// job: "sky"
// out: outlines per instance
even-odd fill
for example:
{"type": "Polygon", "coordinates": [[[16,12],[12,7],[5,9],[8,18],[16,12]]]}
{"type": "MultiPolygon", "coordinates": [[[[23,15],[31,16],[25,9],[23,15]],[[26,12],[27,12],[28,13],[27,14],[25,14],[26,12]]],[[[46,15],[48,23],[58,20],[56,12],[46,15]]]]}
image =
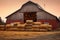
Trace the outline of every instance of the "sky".
{"type": "MultiPolygon", "coordinates": [[[[6,17],[14,12],[19,9],[20,9],[23,4],[29,1],[29,0],[0,0],[0,16],[2,19],[2,20],[6,21],[6,18],[4,17],[6,17]]],[[[60,16],[60,0],[30,0],[32,1],[40,5],[43,9],[52,14],[58,17],[60,16]]]]}

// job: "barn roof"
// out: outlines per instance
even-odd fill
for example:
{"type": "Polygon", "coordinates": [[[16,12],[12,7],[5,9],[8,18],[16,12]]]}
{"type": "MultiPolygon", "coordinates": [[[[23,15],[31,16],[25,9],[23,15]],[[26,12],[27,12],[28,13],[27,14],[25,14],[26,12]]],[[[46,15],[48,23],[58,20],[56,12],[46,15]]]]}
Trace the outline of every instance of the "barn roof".
{"type": "Polygon", "coordinates": [[[23,8],[23,6],[27,5],[28,4],[33,4],[37,6],[40,10],[44,11],[50,15],[54,16],[54,18],[55,16],[57,20],[58,18],[54,15],[53,15],[50,13],[46,11],[40,6],[38,4],[31,1],[26,2],[25,4],[23,4],[21,8],[14,12],[5,18],[11,17],[10,16],[19,11],[23,8]]]}
{"type": "Polygon", "coordinates": [[[22,7],[28,4],[32,4],[36,5],[39,9],[43,9],[41,6],[36,3],[32,2],[33,1],[30,1],[26,2],[26,3],[22,5],[22,7]]]}
{"type": "Polygon", "coordinates": [[[11,14],[6,17],[7,18],[14,14],[15,13],[21,10],[24,6],[28,4],[32,4],[36,5],[39,9],[44,9],[36,3],[32,2],[33,1],[29,1],[27,2],[24,4],[23,4],[21,8],[11,14]]]}

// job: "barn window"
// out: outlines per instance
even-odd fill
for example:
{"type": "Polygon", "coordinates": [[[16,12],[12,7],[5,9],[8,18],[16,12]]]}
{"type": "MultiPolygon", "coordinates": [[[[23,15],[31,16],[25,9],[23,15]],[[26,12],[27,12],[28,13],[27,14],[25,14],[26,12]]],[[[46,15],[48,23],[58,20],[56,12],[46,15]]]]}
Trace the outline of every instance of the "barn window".
{"type": "Polygon", "coordinates": [[[44,24],[49,24],[49,22],[44,22],[44,24]]]}

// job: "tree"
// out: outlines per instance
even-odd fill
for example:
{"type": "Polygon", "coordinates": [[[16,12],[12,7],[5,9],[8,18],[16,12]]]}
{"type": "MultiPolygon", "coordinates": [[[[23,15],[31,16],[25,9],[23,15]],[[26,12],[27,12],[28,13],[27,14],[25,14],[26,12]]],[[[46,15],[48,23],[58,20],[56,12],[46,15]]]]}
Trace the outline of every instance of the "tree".
{"type": "Polygon", "coordinates": [[[0,25],[4,25],[5,24],[1,18],[0,16],[0,25]]]}
{"type": "Polygon", "coordinates": [[[59,19],[60,21],[60,16],[59,19]]]}

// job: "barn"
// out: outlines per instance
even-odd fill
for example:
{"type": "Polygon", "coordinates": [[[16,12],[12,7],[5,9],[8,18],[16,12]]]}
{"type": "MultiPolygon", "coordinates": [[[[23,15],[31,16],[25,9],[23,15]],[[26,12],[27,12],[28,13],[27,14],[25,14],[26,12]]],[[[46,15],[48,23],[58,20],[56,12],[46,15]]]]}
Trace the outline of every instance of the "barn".
{"type": "Polygon", "coordinates": [[[58,24],[58,20],[56,16],[53,15],[46,11],[40,6],[38,4],[31,1],[30,1],[26,2],[26,3],[22,5],[22,7],[10,15],[5,18],[7,19],[6,22],[8,24],[15,22],[18,22],[25,23],[27,19],[28,20],[34,20],[32,21],[37,22],[48,23],[54,27],[51,28],[55,29],[56,28],[58,24]]]}

